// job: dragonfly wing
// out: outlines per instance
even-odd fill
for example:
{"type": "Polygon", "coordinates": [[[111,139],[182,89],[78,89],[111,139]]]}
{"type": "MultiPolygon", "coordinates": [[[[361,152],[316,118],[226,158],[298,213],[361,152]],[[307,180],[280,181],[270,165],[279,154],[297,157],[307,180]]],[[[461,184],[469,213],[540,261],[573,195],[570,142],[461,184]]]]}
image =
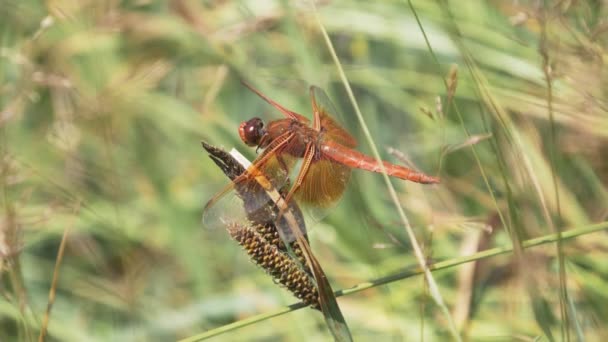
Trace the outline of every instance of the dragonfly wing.
{"type": "Polygon", "coordinates": [[[309,120],[304,116],[288,109],[271,99],[265,95],[263,93],[244,81],[241,81],[241,83],[254,93],[281,112],[285,117],[297,120],[303,123],[309,123],[309,120]]]}
{"type": "Polygon", "coordinates": [[[333,206],[340,198],[346,187],[350,177],[351,169],[347,166],[340,164],[328,159],[323,159],[313,162],[299,190],[296,194],[296,199],[304,205],[315,205],[322,208],[327,208],[333,206]]]}
{"type": "Polygon", "coordinates": [[[313,162],[310,167],[306,176],[300,187],[294,196],[305,216],[310,224],[317,222],[324,218],[339,201],[341,199],[350,178],[351,170],[349,167],[325,158],[313,162]]]}
{"type": "MultiPolygon", "coordinates": [[[[216,164],[232,182],[214,196],[206,205],[203,211],[202,223],[205,227],[214,229],[217,228],[225,229],[227,225],[232,224],[247,225],[251,215],[261,215],[260,209],[267,207],[271,204],[270,200],[264,191],[262,184],[258,183],[252,173],[252,166],[246,165],[246,159],[241,156],[245,161],[239,160],[232,155],[222,150],[207,144],[203,143],[203,147],[208,151],[211,158],[216,164]],[[244,177],[242,176],[249,173],[250,177],[244,177]],[[245,169],[249,166],[249,170],[245,169]]],[[[265,168],[254,168],[260,172],[272,172],[277,175],[279,172],[275,162],[270,158],[265,168]]],[[[278,179],[283,179],[277,176],[276,181],[272,183],[280,186],[278,179]]]]}
{"type": "Polygon", "coordinates": [[[319,113],[321,126],[325,133],[326,138],[333,140],[345,146],[352,148],[357,147],[357,141],[351,134],[338,123],[337,118],[339,114],[336,108],[323,90],[315,86],[310,86],[310,93],[313,110],[319,113]]]}
{"type": "Polygon", "coordinates": [[[204,147],[210,152],[210,156],[232,181],[225,189],[216,194],[206,206],[203,212],[202,222],[205,227],[214,229],[219,228],[224,229],[228,226],[260,226],[273,225],[281,229],[286,240],[290,242],[295,240],[295,235],[292,230],[294,226],[305,227],[305,221],[295,201],[287,205],[292,216],[286,215],[277,220],[281,206],[277,204],[290,188],[289,171],[293,169],[296,159],[286,152],[294,148],[288,143],[283,147],[287,150],[276,150],[272,153],[265,150],[251,165],[247,165],[247,160],[236,160],[233,156],[219,149],[210,150],[208,145],[204,147]]]}

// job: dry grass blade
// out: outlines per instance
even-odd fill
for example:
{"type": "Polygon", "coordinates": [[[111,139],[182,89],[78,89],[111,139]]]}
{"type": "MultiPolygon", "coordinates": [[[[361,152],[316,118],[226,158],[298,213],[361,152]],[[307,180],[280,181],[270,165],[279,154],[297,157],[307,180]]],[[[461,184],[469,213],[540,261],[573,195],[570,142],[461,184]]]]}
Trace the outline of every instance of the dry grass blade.
{"type": "Polygon", "coordinates": [[[469,136],[464,142],[458,144],[450,145],[446,146],[442,153],[442,157],[448,154],[462,149],[468,147],[475,145],[492,137],[491,132],[486,134],[476,135],[469,136]]]}
{"type": "MultiPolygon", "coordinates": [[[[50,320],[51,312],[53,305],[55,301],[57,283],[58,283],[60,267],[62,262],[65,251],[67,240],[71,227],[65,227],[57,254],[51,285],[49,292],[47,307],[41,325],[38,341],[43,342],[46,338],[48,326],[50,320]]],[[[77,204],[74,213],[73,219],[75,220],[76,214],[80,212],[80,204],[77,204]]]]}

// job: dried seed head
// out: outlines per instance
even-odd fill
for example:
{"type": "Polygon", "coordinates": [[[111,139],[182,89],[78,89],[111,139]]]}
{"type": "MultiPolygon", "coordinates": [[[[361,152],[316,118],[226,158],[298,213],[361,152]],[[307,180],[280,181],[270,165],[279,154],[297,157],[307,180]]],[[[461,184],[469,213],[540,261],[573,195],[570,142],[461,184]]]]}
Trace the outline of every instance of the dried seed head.
{"type": "MultiPolygon", "coordinates": [[[[310,305],[314,308],[319,309],[319,299],[317,290],[309,274],[301,269],[296,261],[289,256],[286,252],[281,250],[280,246],[283,246],[277,232],[275,240],[276,230],[273,234],[268,227],[259,227],[253,228],[233,223],[228,226],[228,231],[232,238],[243,247],[249,256],[257,265],[261,267],[277,281],[284,286],[298,298],[308,305],[310,305]],[[281,245],[269,242],[264,236],[268,236],[274,242],[279,241],[281,245]]],[[[302,265],[306,266],[301,250],[292,246],[292,250],[296,253],[302,265]]]]}
{"type": "MultiPolygon", "coordinates": [[[[271,225],[259,225],[255,227],[255,231],[267,242],[269,246],[273,246],[283,253],[288,253],[288,251],[279,234],[279,233],[275,227],[271,225]]],[[[290,243],[290,248],[292,252],[293,252],[304,269],[310,276],[312,273],[309,269],[305,258],[302,250],[297,242],[295,241],[290,243]]]]}

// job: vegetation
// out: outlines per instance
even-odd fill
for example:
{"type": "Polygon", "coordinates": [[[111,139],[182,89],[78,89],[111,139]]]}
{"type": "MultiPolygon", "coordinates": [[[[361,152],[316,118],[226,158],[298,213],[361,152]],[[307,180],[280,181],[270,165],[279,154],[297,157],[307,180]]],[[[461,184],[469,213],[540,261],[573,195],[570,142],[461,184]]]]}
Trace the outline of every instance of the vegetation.
{"type": "Polygon", "coordinates": [[[203,204],[228,181],[200,147],[201,140],[230,149],[234,146],[252,160],[256,151],[239,142],[237,125],[255,115],[271,120],[281,115],[240,84],[244,79],[290,109],[310,116],[309,85],[324,87],[340,111],[345,126],[359,139],[359,150],[371,154],[370,136],[383,159],[411,166],[442,178],[442,184],[429,186],[391,179],[404,216],[396,208],[381,175],[355,170],[345,197],[310,233],[312,247],[334,289],[363,287],[337,299],[354,340],[442,340],[459,337],[465,340],[599,340],[608,335],[608,270],[606,266],[608,206],[608,73],[604,65],[608,51],[608,4],[604,1],[414,1],[318,1],[314,10],[309,1],[268,0],[258,1],[180,0],[70,1],[0,0],[0,176],[2,213],[0,225],[0,341],[32,341],[45,334],[48,341],[158,340],[197,339],[201,332],[221,333],[215,340],[271,339],[298,340],[332,339],[321,314],[314,309],[283,309],[297,300],[252,263],[226,230],[204,228],[200,221],[203,204]],[[421,277],[413,245],[419,246],[434,273],[421,277]],[[356,116],[356,103],[370,135],[356,116]],[[407,226],[416,234],[416,242],[408,237],[407,226]],[[470,258],[462,257],[498,247],[470,258]]]}

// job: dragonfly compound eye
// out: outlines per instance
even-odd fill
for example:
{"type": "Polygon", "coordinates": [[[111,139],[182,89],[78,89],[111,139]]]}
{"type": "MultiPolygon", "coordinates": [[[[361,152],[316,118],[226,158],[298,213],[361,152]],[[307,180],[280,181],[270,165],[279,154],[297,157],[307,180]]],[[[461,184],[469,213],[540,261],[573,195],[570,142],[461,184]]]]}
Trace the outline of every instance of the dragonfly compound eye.
{"type": "Polygon", "coordinates": [[[255,117],[247,121],[242,122],[239,128],[239,134],[243,142],[249,146],[257,146],[264,134],[264,122],[259,118],[255,117]]]}

